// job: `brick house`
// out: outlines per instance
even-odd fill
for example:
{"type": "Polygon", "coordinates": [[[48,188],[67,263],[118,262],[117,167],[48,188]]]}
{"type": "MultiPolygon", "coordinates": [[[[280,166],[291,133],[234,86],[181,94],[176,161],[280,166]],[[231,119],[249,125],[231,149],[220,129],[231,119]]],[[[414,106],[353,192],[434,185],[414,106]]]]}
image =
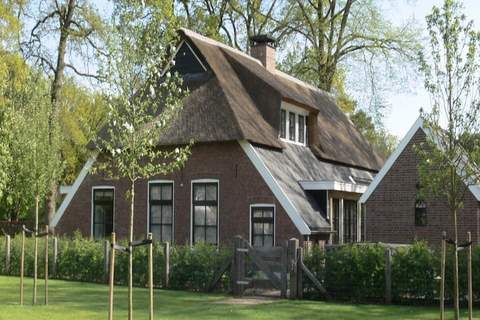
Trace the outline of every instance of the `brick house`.
{"type": "MultiPolygon", "coordinates": [[[[135,236],[142,239],[150,230],[156,239],[181,244],[203,243],[226,244],[236,235],[241,235],[257,246],[271,246],[293,237],[312,240],[357,241],[361,239],[361,217],[358,200],[382,165],[382,161],[335,103],[332,96],[284,73],[275,68],[275,49],[272,39],[262,35],[254,38],[251,56],[186,29],[180,29],[181,41],[176,52],[174,68],[183,78],[190,91],[183,109],[159,144],[163,146],[182,145],[191,139],[195,141],[191,156],[182,170],[165,176],[156,176],[136,183],[135,216],[135,236]]],[[[89,172],[94,160],[87,162],[72,186],[66,188],[64,199],[51,224],[58,234],[71,234],[78,229],[84,236],[99,239],[105,237],[114,229],[119,237],[126,237],[129,210],[125,195],[128,184],[124,181],[111,181],[89,172]]]]}
{"type": "MultiPolygon", "coordinates": [[[[362,196],[360,201],[364,206],[365,225],[364,229],[366,241],[393,243],[410,243],[415,240],[425,240],[433,244],[439,244],[442,238],[442,232],[446,230],[448,238],[453,236],[453,225],[446,199],[432,197],[422,198],[418,191],[419,183],[418,165],[419,159],[414,147],[425,141],[430,131],[423,126],[423,121],[420,117],[411,128],[362,196]]],[[[464,208],[458,212],[459,241],[465,241],[467,232],[472,232],[472,239],[478,243],[480,239],[480,186],[474,185],[469,185],[464,200],[464,208]]]]}

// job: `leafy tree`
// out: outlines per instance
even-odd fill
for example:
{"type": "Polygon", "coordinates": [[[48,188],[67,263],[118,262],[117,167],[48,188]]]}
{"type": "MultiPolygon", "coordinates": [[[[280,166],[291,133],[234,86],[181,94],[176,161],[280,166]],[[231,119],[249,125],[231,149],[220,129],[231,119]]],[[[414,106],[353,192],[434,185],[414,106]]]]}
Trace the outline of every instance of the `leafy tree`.
{"type": "Polygon", "coordinates": [[[162,14],[157,15],[155,6],[147,7],[126,1],[116,3],[110,35],[106,42],[109,54],[103,71],[107,80],[109,99],[108,123],[96,141],[99,154],[96,168],[111,178],[125,179],[130,183],[127,196],[130,201],[128,279],[128,308],[129,319],[132,319],[132,267],[133,255],[132,248],[135,207],[135,184],[140,179],[162,174],[167,174],[180,168],[186,160],[190,152],[190,145],[174,148],[161,148],[157,145],[160,138],[182,107],[182,101],[186,93],[182,88],[180,80],[168,72],[164,75],[161,70],[170,62],[170,54],[167,48],[172,47],[173,42],[165,42],[174,33],[162,18],[162,14]]]}
{"type": "MultiPolygon", "coordinates": [[[[74,63],[75,59],[82,61],[88,65],[95,58],[106,54],[103,49],[101,40],[104,34],[104,24],[101,17],[91,3],[85,0],[78,0],[50,1],[40,0],[32,3],[25,17],[31,20],[33,26],[28,33],[28,37],[21,44],[25,57],[36,65],[41,66],[52,79],[50,92],[51,108],[48,120],[50,131],[50,139],[53,140],[55,128],[59,125],[59,116],[62,100],[61,94],[65,76],[67,70],[78,76],[98,80],[100,75],[84,70],[74,63]],[[51,50],[48,44],[53,41],[57,43],[55,49],[51,50]]],[[[56,210],[56,203],[58,182],[53,180],[48,201],[48,221],[50,222],[56,210]]],[[[60,150],[50,150],[58,156],[61,156],[60,150]]],[[[61,177],[61,173],[56,176],[61,177]]]]}
{"type": "Polygon", "coordinates": [[[422,112],[426,127],[430,132],[425,143],[417,147],[421,159],[419,167],[421,185],[424,191],[447,200],[454,229],[454,290],[455,320],[459,317],[458,251],[458,215],[463,206],[465,195],[470,185],[478,183],[480,175],[477,165],[480,154],[480,145],[478,139],[470,139],[480,133],[480,82],[479,65],[480,33],[474,30],[472,21],[468,21],[462,10],[461,2],[454,0],[445,0],[442,7],[433,7],[432,13],[426,17],[429,36],[429,47],[419,57],[421,70],[425,77],[425,88],[431,94],[432,112],[422,112]]]}

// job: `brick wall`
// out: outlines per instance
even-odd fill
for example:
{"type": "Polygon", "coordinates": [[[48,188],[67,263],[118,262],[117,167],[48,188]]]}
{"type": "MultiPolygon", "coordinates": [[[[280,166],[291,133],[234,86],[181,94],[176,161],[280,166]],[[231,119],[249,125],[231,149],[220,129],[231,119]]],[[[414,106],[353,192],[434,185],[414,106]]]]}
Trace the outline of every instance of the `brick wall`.
{"type": "MultiPolygon", "coordinates": [[[[442,231],[446,231],[448,237],[453,237],[453,225],[451,216],[445,199],[427,199],[427,226],[415,226],[415,210],[416,186],[419,179],[417,167],[418,157],[413,146],[425,140],[425,134],[420,128],[372,194],[366,203],[366,240],[374,242],[403,243],[409,243],[415,240],[425,240],[433,244],[439,244],[442,236],[442,231]]],[[[459,237],[460,241],[465,241],[467,231],[472,232],[472,240],[479,242],[478,235],[479,230],[477,213],[478,203],[471,193],[467,192],[464,202],[464,207],[458,215],[459,237]]]]}
{"type": "MultiPolygon", "coordinates": [[[[174,242],[181,244],[189,243],[190,239],[191,191],[191,180],[198,179],[219,179],[219,232],[220,244],[226,244],[236,235],[242,235],[245,239],[249,239],[249,204],[260,203],[276,204],[276,243],[295,237],[300,239],[300,235],[288,216],[243,151],[237,142],[198,144],[193,147],[192,154],[183,170],[169,175],[153,177],[149,180],[164,179],[174,180],[174,242]]],[[[90,236],[91,230],[91,208],[92,186],[115,186],[115,207],[114,228],[118,237],[125,238],[128,233],[129,204],[125,197],[128,185],[127,181],[108,181],[97,175],[88,175],[73,198],[56,228],[56,232],[60,234],[71,234],[77,229],[85,236],[90,236]]],[[[137,181],[136,188],[134,231],[136,238],[143,238],[147,230],[147,198],[148,180],[137,181]]]]}

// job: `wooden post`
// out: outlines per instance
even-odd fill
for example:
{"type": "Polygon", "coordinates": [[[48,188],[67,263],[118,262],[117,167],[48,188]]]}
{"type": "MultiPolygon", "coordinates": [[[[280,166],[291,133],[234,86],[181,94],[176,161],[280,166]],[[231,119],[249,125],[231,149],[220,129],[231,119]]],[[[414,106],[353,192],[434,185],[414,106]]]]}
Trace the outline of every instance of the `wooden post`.
{"type": "Polygon", "coordinates": [[[473,316],[473,302],[472,281],[472,255],[471,232],[467,232],[467,240],[470,244],[468,248],[468,320],[472,320],[473,316]]]}
{"type": "Polygon", "coordinates": [[[385,303],[390,304],[392,301],[392,283],[391,279],[392,269],[392,253],[390,248],[386,248],[385,253],[385,303]]]}
{"type": "Polygon", "coordinates": [[[5,237],[6,242],[5,243],[5,273],[8,274],[10,273],[10,269],[11,253],[11,239],[10,235],[7,234],[5,237]]]}
{"type": "Polygon", "coordinates": [[[445,271],[446,249],[446,233],[444,230],[442,234],[441,253],[441,273],[440,278],[441,276],[440,283],[440,320],[444,320],[444,307],[445,285],[445,271]]]}
{"type": "MultiPolygon", "coordinates": [[[[154,311],[153,313],[154,307],[153,285],[153,243],[149,243],[151,244],[148,244],[148,267],[149,281],[148,279],[149,285],[149,320],[153,320],[154,318],[154,311]]],[[[147,239],[152,241],[152,233],[148,233],[147,235],[147,239]]]]}
{"type": "Polygon", "coordinates": [[[104,260],[104,281],[107,283],[109,283],[109,265],[110,247],[110,243],[108,240],[104,240],[104,246],[103,250],[104,260]]]}
{"type": "Polygon", "coordinates": [[[243,282],[245,277],[245,250],[247,250],[244,245],[243,239],[239,236],[234,237],[234,263],[233,292],[235,296],[242,296],[244,292],[244,286],[243,282]]]}
{"type": "Polygon", "coordinates": [[[53,276],[56,276],[57,274],[58,253],[58,239],[57,237],[53,237],[53,255],[52,268],[52,272],[53,276]]]}
{"type": "Polygon", "coordinates": [[[303,297],[303,270],[301,266],[301,265],[303,261],[303,249],[304,248],[300,247],[297,250],[297,263],[296,261],[297,278],[296,283],[297,281],[297,297],[300,299],[304,298],[303,297]]]}
{"type": "Polygon", "coordinates": [[[20,305],[24,305],[24,271],[25,251],[25,233],[24,226],[22,226],[22,237],[21,250],[20,269],[20,305]]]}
{"type": "Polygon", "coordinates": [[[297,297],[297,273],[296,271],[297,265],[296,261],[297,257],[297,251],[299,246],[299,242],[298,239],[290,239],[288,242],[288,260],[289,266],[288,264],[290,275],[290,296],[289,294],[290,299],[296,299],[297,297]]]}
{"type": "Polygon", "coordinates": [[[48,235],[49,230],[49,226],[47,224],[45,227],[45,234],[46,232],[45,239],[45,265],[44,269],[45,283],[45,298],[44,296],[45,301],[45,305],[48,305],[48,281],[49,261],[49,233],[48,235]]]}
{"type": "Polygon", "coordinates": [[[169,242],[165,242],[164,245],[164,288],[168,288],[169,286],[170,265],[170,244],[169,242]]]}
{"type": "Polygon", "coordinates": [[[287,275],[289,262],[287,257],[288,243],[289,242],[284,242],[283,247],[282,245],[281,262],[281,272],[280,276],[281,280],[281,297],[286,299],[287,295],[288,283],[287,275]]]}
{"type": "Polygon", "coordinates": [[[109,320],[113,320],[113,303],[114,283],[114,275],[115,267],[114,269],[115,261],[115,251],[114,246],[116,242],[115,233],[116,232],[112,232],[111,235],[111,243],[110,256],[109,263],[110,261],[109,280],[109,305],[108,318],[109,320]]]}

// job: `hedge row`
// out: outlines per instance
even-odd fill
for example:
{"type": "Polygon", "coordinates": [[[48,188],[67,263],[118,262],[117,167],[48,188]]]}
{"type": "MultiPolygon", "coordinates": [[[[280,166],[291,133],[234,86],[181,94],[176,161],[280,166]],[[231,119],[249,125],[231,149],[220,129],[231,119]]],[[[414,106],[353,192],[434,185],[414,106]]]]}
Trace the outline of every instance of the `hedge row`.
{"type": "MultiPolygon", "coordinates": [[[[102,283],[106,282],[107,276],[105,270],[104,241],[92,241],[84,239],[77,234],[73,239],[61,238],[58,241],[57,268],[53,274],[53,247],[50,243],[49,273],[51,278],[67,280],[102,283]]],[[[219,249],[206,245],[197,245],[192,248],[181,246],[171,246],[170,261],[170,271],[169,288],[198,291],[207,289],[218,267],[231,255],[231,250],[219,249]]],[[[5,237],[0,237],[0,273],[11,275],[19,275],[21,251],[21,237],[17,236],[11,239],[11,257],[10,268],[6,271],[5,258],[5,237]]],[[[148,280],[147,275],[147,246],[135,247],[133,257],[134,279],[134,286],[146,286],[148,280]]],[[[154,242],[153,250],[154,264],[154,285],[161,288],[164,283],[164,273],[165,263],[162,243],[154,242]]],[[[128,255],[117,252],[115,262],[115,280],[117,284],[126,284],[128,267],[128,255]]],[[[25,249],[25,276],[33,276],[34,252],[34,242],[33,238],[27,238],[25,249]]],[[[39,277],[43,277],[45,240],[39,239],[39,277]]],[[[228,279],[224,279],[223,285],[228,286],[228,279]]]]}
{"type": "MultiPolygon", "coordinates": [[[[334,299],[356,301],[383,301],[385,296],[385,247],[381,245],[347,245],[325,250],[314,248],[305,256],[305,264],[322,282],[328,292],[334,299]]],[[[393,301],[398,303],[415,300],[428,303],[438,299],[440,282],[437,278],[440,274],[440,252],[427,246],[425,242],[417,242],[410,246],[397,248],[392,251],[392,267],[391,276],[393,301]]],[[[460,296],[462,300],[467,298],[467,250],[459,252],[460,296]]],[[[476,245],[473,249],[473,292],[475,300],[480,298],[480,286],[475,284],[480,283],[480,247],[476,245]]],[[[453,292],[453,250],[449,250],[447,254],[446,271],[446,299],[450,299],[453,292]]],[[[315,297],[315,291],[311,288],[310,281],[305,281],[304,286],[311,291],[311,297],[315,297]]]]}

